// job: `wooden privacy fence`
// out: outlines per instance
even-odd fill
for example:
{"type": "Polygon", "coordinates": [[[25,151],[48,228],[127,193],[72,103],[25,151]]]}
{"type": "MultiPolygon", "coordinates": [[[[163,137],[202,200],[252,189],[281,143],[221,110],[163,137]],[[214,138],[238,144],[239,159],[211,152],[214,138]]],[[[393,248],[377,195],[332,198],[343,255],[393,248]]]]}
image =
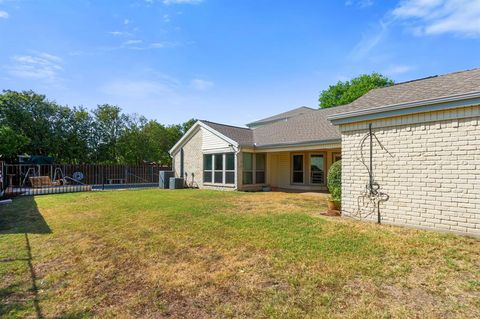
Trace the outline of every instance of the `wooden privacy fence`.
{"type": "Polygon", "coordinates": [[[158,186],[159,180],[159,172],[165,170],[170,170],[169,167],[145,164],[141,165],[105,164],[4,164],[1,168],[3,182],[0,186],[6,195],[58,193],[80,191],[87,191],[97,189],[108,189],[138,187],[154,187],[158,186]]]}

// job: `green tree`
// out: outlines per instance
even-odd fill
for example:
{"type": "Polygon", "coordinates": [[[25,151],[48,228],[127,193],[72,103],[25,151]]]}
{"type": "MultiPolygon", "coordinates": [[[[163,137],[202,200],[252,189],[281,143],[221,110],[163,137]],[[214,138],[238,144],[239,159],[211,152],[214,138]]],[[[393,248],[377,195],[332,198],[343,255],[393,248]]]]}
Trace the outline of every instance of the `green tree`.
{"type": "Polygon", "coordinates": [[[197,119],[192,118],[181,124],[181,131],[182,135],[186,133],[197,121],[197,119]]]}
{"type": "Polygon", "coordinates": [[[25,91],[21,92],[11,91],[5,91],[0,96],[0,123],[13,129],[18,134],[28,138],[29,142],[26,148],[29,153],[39,155],[49,155],[50,151],[55,147],[57,142],[54,137],[54,125],[58,119],[59,106],[54,102],[47,100],[45,96],[37,94],[32,91],[25,91]]]}
{"type": "Polygon", "coordinates": [[[330,107],[348,104],[354,101],[372,89],[386,86],[393,85],[394,81],[385,76],[375,72],[371,74],[364,74],[345,82],[339,81],[334,85],[330,85],[329,88],[320,93],[319,104],[320,108],[328,108],[330,107]]]}
{"type": "Polygon", "coordinates": [[[11,128],[7,126],[0,126],[0,160],[15,160],[16,156],[24,151],[24,147],[29,143],[29,139],[26,137],[16,132],[11,128]]]}
{"type": "Polygon", "coordinates": [[[93,112],[95,136],[96,142],[94,159],[99,162],[112,163],[118,162],[119,158],[118,157],[117,143],[120,137],[126,128],[128,117],[121,112],[121,108],[117,106],[106,104],[98,105],[93,112]]]}

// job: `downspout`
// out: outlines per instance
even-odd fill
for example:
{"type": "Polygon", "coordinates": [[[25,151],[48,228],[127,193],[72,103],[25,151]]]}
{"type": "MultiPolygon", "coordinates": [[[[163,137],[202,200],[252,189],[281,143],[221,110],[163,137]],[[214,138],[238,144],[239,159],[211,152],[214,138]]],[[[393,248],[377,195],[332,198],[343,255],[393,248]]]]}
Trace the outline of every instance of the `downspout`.
{"type": "Polygon", "coordinates": [[[369,126],[369,130],[370,146],[370,153],[369,164],[370,168],[369,173],[369,187],[371,195],[373,192],[373,140],[372,129],[372,125],[370,122],[369,126]]]}
{"type": "Polygon", "coordinates": [[[235,186],[234,190],[238,191],[238,187],[239,179],[238,181],[239,172],[238,165],[239,167],[238,159],[238,155],[241,151],[240,146],[235,152],[235,148],[232,144],[232,148],[234,149],[235,159],[235,186]]]}

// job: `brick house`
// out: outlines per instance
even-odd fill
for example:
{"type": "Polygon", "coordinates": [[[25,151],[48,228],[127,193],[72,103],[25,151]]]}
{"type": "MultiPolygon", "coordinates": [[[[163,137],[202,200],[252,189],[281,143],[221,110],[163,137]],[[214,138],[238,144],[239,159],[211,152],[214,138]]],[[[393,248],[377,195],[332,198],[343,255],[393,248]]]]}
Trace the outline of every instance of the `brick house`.
{"type": "Polygon", "coordinates": [[[394,224],[480,235],[480,68],[411,81],[373,90],[350,104],[328,109],[299,108],[248,124],[247,129],[199,120],[171,150],[175,175],[185,177],[187,185],[202,188],[241,190],[258,189],[267,186],[276,189],[326,191],[326,173],[333,162],[342,158],[342,211],[344,215],[394,224]]]}

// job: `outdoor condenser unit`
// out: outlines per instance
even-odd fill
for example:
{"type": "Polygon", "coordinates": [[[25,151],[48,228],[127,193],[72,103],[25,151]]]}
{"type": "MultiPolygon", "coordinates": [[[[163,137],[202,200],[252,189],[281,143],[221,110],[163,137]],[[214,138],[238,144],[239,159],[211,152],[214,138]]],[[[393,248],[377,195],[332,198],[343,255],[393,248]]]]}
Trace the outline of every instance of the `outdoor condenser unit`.
{"type": "Polygon", "coordinates": [[[169,184],[171,176],[172,177],[174,177],[174,172],[172,171],[160,171],[159,174],[159,188],[164,189],[168,189],[170,188],[169,184]]]}
{"type": "Polygon", "coordinates": [[[169,181],[169,188],[172,189],[180,189],[184,188],[184,180],[183,178],[179,178],[171,177],[169,181]]]}

